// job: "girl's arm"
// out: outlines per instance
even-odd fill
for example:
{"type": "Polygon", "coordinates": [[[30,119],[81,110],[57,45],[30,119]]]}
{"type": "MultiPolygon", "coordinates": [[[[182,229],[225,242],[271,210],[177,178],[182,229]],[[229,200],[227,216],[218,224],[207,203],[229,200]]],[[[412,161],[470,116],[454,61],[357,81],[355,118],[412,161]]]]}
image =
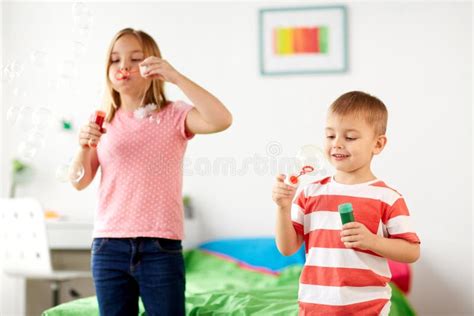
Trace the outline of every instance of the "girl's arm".
{"type": "Polygon", "coordinates": [[[90,122],[81,128],[79,135],[79,144],[80,148],[73,161],[73,165],[82,165],[84,169],[84,177],[77,182],[71,181],[72,185],[78,190],[81,190],[87,187],[93,180],[99,167],[99,163],[96,149],[89,147],[92,146],[97,146],[101,136],[107,131],[103,128],[102,130],[96,123],[90,122]]]}
{"type": "Polygon", "coordinates": [[[412,263],[418,260],[420,253],[420,247],[418,243],[412,243],[403,239],[387,238],[374,234],[366,228],[366,226],[358,222],[352,222],[344,225],[341,234],[341,240],[347,248],[358,248],[364,250],[370,250],[386,258],[399,262],[412,263]]]}
{"type": "Polygon", "coordinates": [[[80,181],[76,182],[71,182],[74,187],[78,190],[81,190],[87,187],[93,180],[97,172],[99,165],[97,154],[97,150],[88,147],[84,148],[83,146],[76,155],[73,164],[82,164],[84,171],[84,175],[80,181]]]}
{"type": "Polygon", "coordinates": [[[213,95],[200,86],[181,74],[177,79],[176,84],[190,100],[195,107],[189,112],[186,118],[186,127],[188,131],[194,134],[206,134],[219,132],[228,128],[232,123],[232,115],[221,102],[213,95]]]}
{"type": "Polygon", "coordinates": [[[146,78],[156,78],[173,83],[179,87],[195,106],[188,114],[186,118],[186,127],[188,131],[194,134],[204,134],[220,132],[228,128],[232,123],[232,115],[221,102],[214,96],[203,88],[186,77],[174,69],[167,61],[157,57],[152,56],[145,59],[139,66],[148,69],[141,74],[146,78]]]}

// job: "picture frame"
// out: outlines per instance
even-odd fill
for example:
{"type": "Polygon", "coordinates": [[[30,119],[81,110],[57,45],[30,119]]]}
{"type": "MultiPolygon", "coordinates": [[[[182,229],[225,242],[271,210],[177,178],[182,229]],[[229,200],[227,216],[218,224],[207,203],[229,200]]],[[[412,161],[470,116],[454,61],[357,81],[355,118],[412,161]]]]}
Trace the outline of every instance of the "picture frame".
{"type": "Polygon", "coordinates": [[[348,45],[347,12],[346,6],[340,5],[332,5],[330,6],[292,7],[282,8],[268,8],[259,10],[259,44],[260,73],[265,76],[270,75],[320,74],[329,73],[345,73],[348,69],[348,45]]]}

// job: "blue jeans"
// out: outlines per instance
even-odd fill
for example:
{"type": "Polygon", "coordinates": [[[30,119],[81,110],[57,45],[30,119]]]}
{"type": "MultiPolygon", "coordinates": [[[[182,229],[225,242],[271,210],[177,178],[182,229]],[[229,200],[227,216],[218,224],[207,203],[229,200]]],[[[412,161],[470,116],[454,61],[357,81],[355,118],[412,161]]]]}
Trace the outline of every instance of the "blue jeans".
{"type": "Polygon", "coordinates": [[[185,272],[181,241],[161,238],[95,238],[92,244],[92,271],[99,307],[100,315],[108,316],[123,315],[129,316],[138,314],[138,300],[140,295],[147,315],[180,316],[185,314],[185,272]]]}

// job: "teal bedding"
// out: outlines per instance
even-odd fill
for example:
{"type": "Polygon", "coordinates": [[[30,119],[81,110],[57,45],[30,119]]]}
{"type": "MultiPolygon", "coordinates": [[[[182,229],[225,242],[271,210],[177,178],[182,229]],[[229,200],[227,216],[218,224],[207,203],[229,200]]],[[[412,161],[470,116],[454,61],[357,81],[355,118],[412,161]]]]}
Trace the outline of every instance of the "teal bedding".
{"type": "MultiPolygon", "coordinates": [[[[208,253],[199,249],[195,249],[185,253],[186,275],[186,315],[233,315],[237,316],[244,315],[297,315],[298,311],[297,299],[298,281],[302,266],[298,265],[289,266],[277,274],[266,273],[245,267],[234,261],[208,253]]],[[[44,312],[42,316],[91,316],[98,315],[97,301],[95,297],[88,297],[59,305],[44,312]]],[[[415,314],[402,292],[394,285],[392,285],[392,301],[391,316],[410,316],[415,314]]],[[[146,315],[142,303],[140,302],[140,315],[146,315]]]]}

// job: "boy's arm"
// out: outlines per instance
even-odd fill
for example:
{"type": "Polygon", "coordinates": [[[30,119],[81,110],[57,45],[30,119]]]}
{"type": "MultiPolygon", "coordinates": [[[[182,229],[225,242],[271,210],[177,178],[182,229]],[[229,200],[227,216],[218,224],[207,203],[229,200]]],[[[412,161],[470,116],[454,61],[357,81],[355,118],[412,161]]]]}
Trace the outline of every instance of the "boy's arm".
{"type": "Polygon", "coordinates": [[[278,250],[284,255],[287,256],[291,255],[298,251],[303,242],[303,236],[297,233],[293,224],[291,216],[291,212],[292,202],[296,192],[295,188],[284,183],[285,175],[278,175],[276,179],[277,180],[272,191],[272,198],[277,205],[276,226],[276,242],[278,250]]]}
{"type": "Polygon", "coordinates": [[[357,222],[352,222],[344,225],[341,234],[341,240],[347,248],[356,248],[364,250],[369,250],[389,259],[400,262],[411,263],[417,261],[420,255],[420,250],[419,243],[410,242],[406,240],[393,238],[387,238],[374,234],[361,223],[357,222]]]}
{"type": "Polygon", "coordinates": [[[278,250],[285,256],[291,255],[298,251],[301,246],[303,242],[303,235],[297,234],[293,225],[291,218],[291,207],[287,206],[283,207],[278,206],[277,210],[276,229],[276,242],[278,250]]]}
{"type": "Polygon", "coordinates": [[[375,235],[375,239],[372,251],[384,257],[395,261],[408,263],[412,263],[418,260],[420,253],[420,245],[417,243],[413,243],[403,239],[395,239],[387,238],[375,235]]]}

